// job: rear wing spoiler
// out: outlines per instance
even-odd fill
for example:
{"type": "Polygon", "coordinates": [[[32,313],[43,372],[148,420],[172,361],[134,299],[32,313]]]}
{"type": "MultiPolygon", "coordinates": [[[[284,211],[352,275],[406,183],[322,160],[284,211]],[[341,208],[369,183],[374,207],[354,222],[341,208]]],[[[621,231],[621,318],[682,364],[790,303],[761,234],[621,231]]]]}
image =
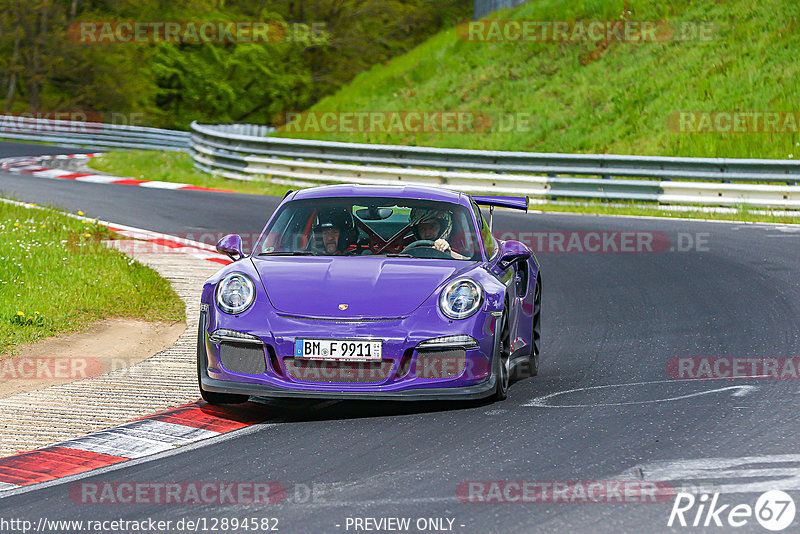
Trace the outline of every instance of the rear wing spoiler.
{"type": "Polygon", "coordinates": [[[492,230],[493,216],[493,211],[495,207],[501,207],[522,210],[527,212],[529,200],[527,196],[521,197],[487,196],[472,195],[472,199],[480,206],[489,206],[489,229],[492,230]]]}
{"type": "Polygon", "coordinates": [[[484,196],[472,195],[472,197],[479,206],[500,207],[523,210],[527,212],[528,208],[528,196],[520,197],[490,196],[484,196]]]}

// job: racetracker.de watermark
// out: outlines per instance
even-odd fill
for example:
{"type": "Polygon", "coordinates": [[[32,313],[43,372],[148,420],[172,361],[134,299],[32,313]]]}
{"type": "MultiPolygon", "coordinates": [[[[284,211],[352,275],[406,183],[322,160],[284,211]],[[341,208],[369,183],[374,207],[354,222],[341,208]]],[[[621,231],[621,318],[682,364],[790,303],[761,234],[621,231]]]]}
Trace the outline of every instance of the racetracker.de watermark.
{"type": "Polygon", "coordinates": [[[203,481],[201,482],[74,482],[69,489],[70,500],[77,504],[107,504],[178,505],[196,504],[201,505],[257,505],[280,504],[287,500],[287,488],[282,484],[273,481],[257,482],[215,482],[203,481]]]}
{"type": "Polygon", "coordinates": [[[800,357],[675,357],[668,360],[666,366],[666,373],[670,378],[679,380],[698,379],[739,378],[774,379],[778,380],[795,379],[800,378],[800,357]]]}
{"type": "Polygon", "coordinates": [[[461,40],[473,42],[546,42],[550,43],[611,42],[638,43],[678,41],[712,41],[715,37],[715,26],[712,22],[698,21],[633,20],[505,20],[494,19],[465,22],[459,25],[456,30],[458,36],[461,40]]]}
{"type": "Polygon", "coordinates": [[[673,235],[659,231],[620,231],[598,230],[595,231],[575,231],[517,232],[507,231],[499,234],[500,240],[514,240],[523,243],[535,253],[653,253],[676,252],[709,252],[710,232],[679,232],[673,235]]]}
{"type": "Polygon", "coordinates": [[[77,380],[95,377],[99,376],[105,372],[105,366],[99,358],[93,357],[38,357],[16,356],[11,358],[0,360],[0,381],[5,382],[17,380],[77,380]]]}
{"type": "Polygon", "coordinates": [[[298,112],[281,112],[274,117],[273,123],[286,132],[301,133],[431,133],[439,132],[458,133],[479,133],[488,131],[501,117],[493,119],[491,114],[479,111],[413,110],[369,111],[311,111],[298,112]]]}
{"type": "MultiPolygon", "coordinates": [[[[370,362],[341,359],[333,360],[309,359],[298,357],[292,359],[288,358],[283,360],[288,372],[293,378],[305,381],[330,382],[351,382],[356,383],[379,382],[385,379],[390,371],[385,363],[380,361],[370,362]]],[[[491,370],[490,363],[485,359],[474,359],[461,355],[438,354],[434,352],[418,355],[413,362],[409,361],[401,363],[397,376],[414,376],[425,379],[451,379],[458,378],[481,379],[489,376],[491,370]]],[[[530,372],[528,363],[520,363],[512,369],[512,378],[524,378],[530,372]]]]}
{"type": "Polygon", "coordinates": [[[147,124],[149,119],[145,113],[139,112],[102,112],[82,110],[74,111],[37,111],[14,113],[7,113],[0,116],[0,132],[15,133],[27,133],[36,132],[45,134],[50,132],[71,133],[91,133],[99,131],[106,125],[142,126],[147,124]]]}
{"type": "Polygon", "coordinates": [[[140,43],[156,43],[161,42],[190,44],[209,43],[280,43],[285,42],[318,45],[328,42],[329,38],[325,22],[302,23],[270,21],[131,21],[81,21],[72,23],[68,30],[68,36],[72,41],[85,44],[140,43]]]}
{"type": "MultiPolygon", "coordinates": [[[[527,246],[535,253],[654,253],[677,252],[709,252],[711,235],[707,232],[679,232],[672,234],[659,231],[640,231],[596,230],[594,231],[521,231],[509,231],[494,233],[498,239],[519,241],[527,246]]],[[[176,235],[154,240],[150,234],[131,234],[132,240],[115,241],[115,248],[133,254],[149,254],[182,253],[186,251],[185,247],[200,244],[206,247],[214,247],[221,238],[231,232],[217,232],[191,233],[177,233],[176,235]]],[[[261,234],[249,232],[240,234],[244,252],[251,251],[261,234]]]]}
{"type": "Polygon", "coordinates": [[[678,133],[719,133],[750,134],[760,133],[775,134],[795,134],[800,133],[800,111],[761,111],[757,110],[727,111],[675,111],[670,113],[667,119],[667,127],[672,131],[678,133]]]}
{"type": "Polygon", "coordinates": [[[186,252],[201,250],[213,250],[218,242],[226,235],[236,233],[241,237],[244,252],[251,251],[261,234],[252,232],[178,232],[168,235],[155,235],[149,232],[141,232],[131,231],[125,233],[121,239],[115,239],[107,241],[110,246],[130,255],[149,254],[182,254],[186,252]]]}
{"type": "Polygon", "coordinates": [[[283,131],[290,133],[381,133],[394,134],[445,133],[466,134],[524,132],[530,132],[541,126],[535,113],[526,111],[509,111],[486,109],[482,110],[347,110],[329,111],[317,110],[280,112],[273,116],[272,124],[283,131]]]}
{"type": "Polygon", "coordinates": [[[587,503],[658,503],[669,502],[675,494],[672,486],[666,482],[654,481],[620,481],[616,480],[584,481],[465,481],[458,484],[455,494],[461,503],[564,503],[568,504],[587,503]]]}

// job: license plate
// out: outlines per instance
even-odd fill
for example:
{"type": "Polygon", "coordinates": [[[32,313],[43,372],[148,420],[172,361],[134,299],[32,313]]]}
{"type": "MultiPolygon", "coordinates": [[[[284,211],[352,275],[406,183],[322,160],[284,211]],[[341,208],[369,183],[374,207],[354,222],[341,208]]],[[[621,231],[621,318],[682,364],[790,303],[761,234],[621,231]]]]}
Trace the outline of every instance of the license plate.
{"type": "Polygon", "coordinates": [[[354,361],[379,361],[382,357],[382,342],[378,340],[347,340],[303,339],[297,338],[295,342],[295,350],[294,354],[296,358],[323,360],[354,361]]]}

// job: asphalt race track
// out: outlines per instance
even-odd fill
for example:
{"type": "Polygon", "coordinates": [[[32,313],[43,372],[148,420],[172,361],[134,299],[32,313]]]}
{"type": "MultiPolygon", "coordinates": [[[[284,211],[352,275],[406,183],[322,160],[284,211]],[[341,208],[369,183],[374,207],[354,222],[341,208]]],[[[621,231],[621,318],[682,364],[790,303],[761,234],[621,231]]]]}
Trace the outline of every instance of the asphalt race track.
{"type": "MultiPolygon", "coordinates": [[[[674,498],[659,503],[461,502],[457,496],[458,485],[471,481],[553,481],[665,480],[675,488],[706,484],[720,492],[719,503],[752,505],[765,489],[786,489],[800,506],[799,381],[768,379],[675,380],[667,367],[673,358],[784,358],[800,356],[800,228],[613,217],[495,212],[495,233],[537,245],[535,233],[549,232],[537,255],[543,272],[543,350],[540,376],[516,381],[504,403],[427,403],[339,402],[264,405],[267,422],[217,440],[81,478],[81,482],[278,482],[288,489],[288,500],[278,505],[77,504],[69,493],[72,480],[0,499],[0,516],[30,519],[118,519],[277,518],[280,532],[354,532],[354,518],[411,517],[412,532],[433,530],[414,528],[417,519],[442,518],[451,532],[633,532],[704,531],[699,528],[667,527],[674,498]],[[564,247],[575,232],[599,232],[604,236],[634,231],[670,241],[654,251],[613,252],[549,251],[555,235],[564,235],[564,247]],[[722,467],[701,472],[696,467],[701,459],[716,459],[701,464],[722,467]]],[[[173,234],[234,232],[258,234],[280,198],[190,191],[164,191],[132,186],[82,183],[0,173],[0,196],[58,207],[123,224],[173,234]]],[[[3,143],[0,154],[6,156],[71,150],[3,143]]],[[[765,532],[753,517],[739,532],[765,532]]],[[[705,531],[731,530],[712,526],[705,531]]]]}

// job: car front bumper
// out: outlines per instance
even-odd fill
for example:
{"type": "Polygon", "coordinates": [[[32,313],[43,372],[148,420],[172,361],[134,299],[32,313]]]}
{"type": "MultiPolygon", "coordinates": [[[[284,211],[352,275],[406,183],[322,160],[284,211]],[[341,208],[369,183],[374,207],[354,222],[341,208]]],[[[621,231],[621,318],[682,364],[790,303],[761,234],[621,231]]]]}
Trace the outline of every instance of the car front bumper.
{"type": "Polygon", "coordinates": [[[331,390],[287,389],[269,385],[235,382],[210,378],[201,368],[201,381],[204,390],[219,393],[239,394],[260,397],[301,398],[333,399],[344,400],[401,400],[414,401],[437,400],[461,400],[480,399],[490,396],[495,390],[495,379],[493,375],[484,383],[470,386],[416,389],[412,388],[392,391],[381,390],[355,391],[342,390],[338,391],[331,390]]]}
{"type": "Polygon", "coordinates": [[[198,343],[198,368],[200,381],[203,389],[210,392],[270,397],[336,399],[439,400],[463,400],[484,398],[494,393],[496,380],[491,370],[494,347],[494,324],[489,313],[482,319],[458,325],[468,330],[455,332],[452,324],[447,324],[452,330],[444,334],[468,334],[478,341],[478,347],[464,351],[464,366],[461,371],[438,377],[425,377],[420,371],[420,353],[418,345],[422,339],[435,337],[436,330],[429,330],[417,336],[407,335],[398,336],[397,323],[388,326],[368,325],[357,327],[349,325],[349,336],[356,338],[369,336],[386,340],[383,360],[379,364],[390,366],[389,371],[377,378],[362,370],[333,376],[324,376],[332,367],[324,367],[309,379],[298,375],[287,364],[297,364],[292,355],[293,339],[291,333],[298,337],[329,337],[331,330],[323,323],[271,318],[269,333],[258,336],[264,343],[248,347],[251,353],[262,349],[261,370],[246,372],[235,372],[224,365],[221,345],[208,335],[220,325],[210,326],[217,322],[204,311],[201,315],[198,343]]]}

